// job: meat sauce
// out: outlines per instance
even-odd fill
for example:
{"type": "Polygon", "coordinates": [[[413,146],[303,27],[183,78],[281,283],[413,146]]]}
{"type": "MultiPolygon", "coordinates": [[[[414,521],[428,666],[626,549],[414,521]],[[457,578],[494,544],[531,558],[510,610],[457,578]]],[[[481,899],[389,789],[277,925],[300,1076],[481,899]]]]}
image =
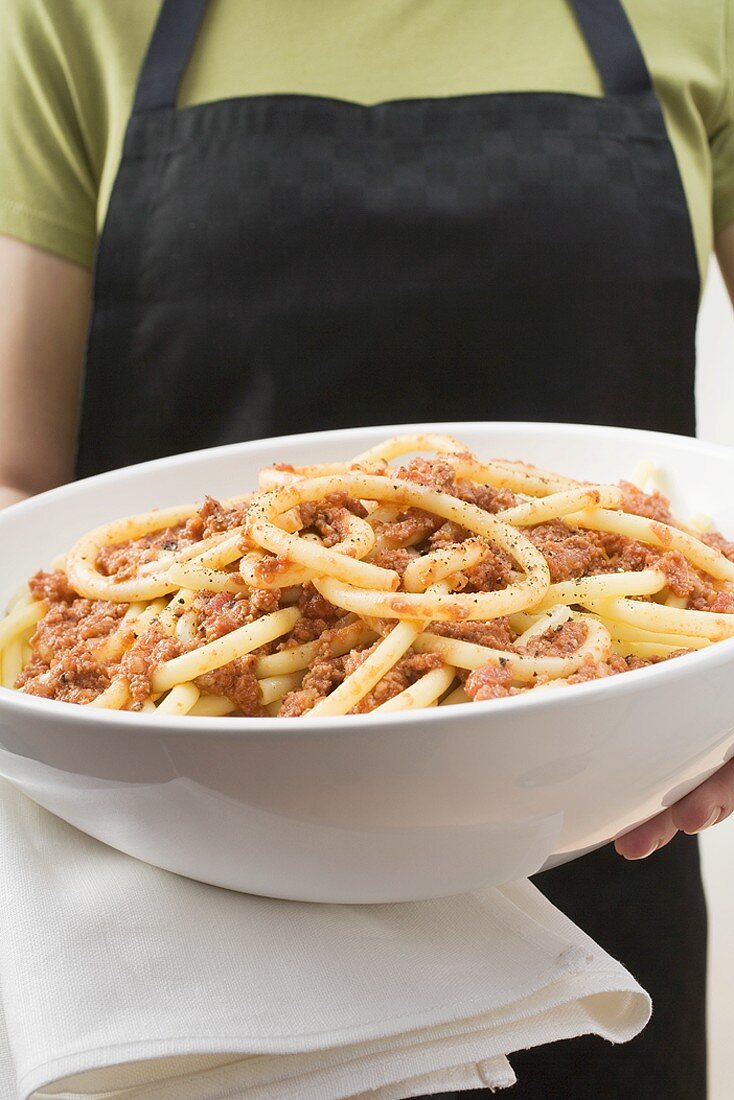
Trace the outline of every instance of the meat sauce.
{"type": "MultiPolygon", "coordinates": [[[[32,656],[15,685],[27,693],[77,703],[89,703],[117,677],[127,681],[133,710],[149,697],[151,676],[158,665],[196,646],[213,641],[281,607],[281,589],[256,589],[236,594],[200,592],[191,605],[193,637],[189,642],[163,632],[155,621],[137,639],[121,622],[126,605],[83,599],[72,590],[63,571],[39,572],[30,582],[31,595],[49,605],[30,641],[32,656]],[[95,646],[117,634],[122,644],[119,662],[103,664],[95,660],[95,646]]],[[[659,568],[665,573],[670,592],[692,609],[734,613],[734,594],[722,591],[713,578],[692,566],[678,551],[646,545],[620,535],[579,529],[557,519],[523,531],[546,559],[553,582],[615,572],[659,568]]],[[[287,639],[268,644],[259,653],[274,652],[321,639],[321,652],[305,674],[300,688],[285,695],[279,714],[286,716],[304,715],[365,660],[377,642],[337,657],[328,656],[327,642],[354,619],[306,584],[297,600],[301,616],[287,639]]],[[[97,567],[103,575],[126,580],[165,551],[177,551],[244,524],[247,500],[227,506],[208,496],[196,514],[185,522],[152,535],[104,548],[97,557],[97,567]]],[[[461,543],[471,534],[456,524],[416,508],[407,508],[395,518],[375,525],[380,547],[371,560],[402,575],[410,562],[421,554],[461,543]]],[[[495,515],[518,502],[512,492],[462,480],[446,460],[417,458],[400,468],[396,476],[453,496],[495,515]]],[[[260,704],[254,666],[258,654],[250,654],[196,680],[201,690],[229,698],[241,714],[255,716],[266,713],[260,704]]],[[[327,548],[345,538],[349,515],[367,516],[365,506],[342,492],[321,501],[298,506],[303,529],[316,533],[327,548]]],[[[358,705],[358,712],[368,712],[405,689],[442,662],[438,655],[408,652],[358,705]]],[[[514,650],[517,634],[506,617],[486,622],[431,622],[430,632],[499,650],[514,650]]],[[[492,545],[483,561],[457,576],[456,589],[479,592],[497,591],[512,582],[516,570],[511,557],[492,545]]],[[[575,651],[584,638],[585,626],[573,620],[516,650],[531,656],[563,656],[575,651]]],[[[508,696],[516,692],[508,668],[498,663],[463,675],[468,696],[476,700],[508,696]]],[[[662,524],[675,524],[667,500],[658,492],[650,494],[622,481],[623,509],[662,524]]],[[[622,657],[613,653],[602,665],[589,660],[567,680],[574,684],[654,663],[663,658],[622,657]]],[[[734,546],[715,531],[699,537],[734,562],[734,546]]],[[[393,623],[382,623],[383,635],[393,623]]]]}

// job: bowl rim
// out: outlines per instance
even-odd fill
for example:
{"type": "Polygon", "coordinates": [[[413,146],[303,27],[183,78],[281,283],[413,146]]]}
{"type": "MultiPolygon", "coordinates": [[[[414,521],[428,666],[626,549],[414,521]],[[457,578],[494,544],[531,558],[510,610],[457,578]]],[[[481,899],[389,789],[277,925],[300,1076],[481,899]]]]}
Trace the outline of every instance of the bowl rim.
{"type": "MultiPolygon", "coordinates": [[[[734,636],[666,662],[571,686],[570,691],[539,691],[445,709],[434,707],[406,711],[338,716],[265,718],[231,717],[149,716],[134,712],[89,708],[29,695],[0,686],[0,711],[63,723],[113,730],[121,726],[147,736],[154,732],[169,735],[223,734],[227,736],[257,736],[278,731],[288,735],[299,733],[305,735],[412,727],[416,725],[441,723],[461,724],[489,717],[583,705],[605,697],[611,691],[619,699],[688,674],[689,678],[734,661],[734,636]]],[[[461,431],[496,432],[528,431],[546,436],[584,435],[610,439],[622,437],[673,443],[678,450],[734,463],[734,448],[690,437],[634,428],[552,422],[512,421],[454,421],[370,426],[284,435],[195,450],[121,468],[69,483],[7,507],[0,514],[0,530],[19,515],[42,508],[47,501],[75,495],[90,483],[101,484],[137,477],[147,469],[174,468],[202,457],[235,455],[268,445],[304,443],[320,440],[357,439],[377,434],[413,434],[430,432],[460,435],[461,431]]]]}

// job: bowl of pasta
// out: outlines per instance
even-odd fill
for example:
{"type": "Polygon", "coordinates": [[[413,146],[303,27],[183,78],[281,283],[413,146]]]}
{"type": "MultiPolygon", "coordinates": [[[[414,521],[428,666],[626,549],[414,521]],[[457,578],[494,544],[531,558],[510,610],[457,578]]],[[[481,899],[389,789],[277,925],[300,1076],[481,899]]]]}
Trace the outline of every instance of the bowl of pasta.
{"type": "Polygon", "coordinates": [[[358,428],[255,441],[158,460],[73,483],[0,513],[0,774],[44,807],[101,841],[154,865],[222,887],[279,897],[329,902],[384,902],[440,896],[512,880],[588,852],[635,826],[692,789],[734,752],[734,548],[733,451],[689,439],[635,430],[555,424],[467,423],[358,428]]]}

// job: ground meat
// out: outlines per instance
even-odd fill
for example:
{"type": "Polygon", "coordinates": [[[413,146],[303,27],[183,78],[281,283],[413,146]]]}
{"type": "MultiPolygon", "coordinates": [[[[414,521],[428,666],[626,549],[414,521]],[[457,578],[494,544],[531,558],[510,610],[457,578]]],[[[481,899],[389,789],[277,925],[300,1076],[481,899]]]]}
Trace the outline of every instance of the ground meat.
{"type": "Polygon", "coordinates": [[[665,573],[668,587],[673,594],[686,600],[686,606],[691,609],[723,613],[731,613],[734,609],[734,593],[725,590],[719,591],[712,577],[708,574],[693,567],[680,552],[671,551],[661,555],[656,563],[657,567],[665,573]]]}
{"type": "Polygon", "coordinates": [[[665,656],[656,656],[645,658],[630,655],[626,657],[616,654],[611,654],[604,663],[596,664],[590,656],[577,672],[568,677],[567,683],[572,684],[583,683],[656,664],[682,655],[690,651],[681,648],[665,656]]]}
{"type": "MultiPolygon", "coordinates": [[[[699,577],[697,582],[690,575],[684,584],[691,593],[699,587],[699,583],[708,584],[712,579],[688,566],[682,555],[640,542],[612,532],[590,531],[570,527],[559,520],[530,529],[526,533],[544,554],[549,563],[552,581],[583,575],[595,575],[619,571],[632,572],[658,567],[670,575],[671,589],[678,595],[688,594],[677,590],[686,569],[699,577]]],[[[665,499],[658,494],[647,495],[635,490],[644,500],[635,502],[635,507],[657,515],[665,515],[665,499]]],[[[707,535],[700,538],[723,552],[729,547],[734,561],[734,544],[729,544],[719,536],[707,535]]],[[[664,542],[670,542],[667,528],[658,525],[657,530],[664,542]]],[[[654,523],[659,524],[661,519],[655,518],[654,523]]]]}
{"type": "Polygon", "coordinates": [[[697,537],[706,544],[720,551],[725,557],[734,562],[734,542],[729,541],[717,531],[710,531],[704,533],[698,534],[697,537]]]}
{"type": "Polygon", "coordinates": [[[184,533],[189,543],[207,538],[212,535],[244,525],[248,506],[252,496],[249,495],[228,508],[214,498],[206,496],[196,515],[187,521],[184,527],[184,533]]]}
{"type": "Polygon", "coordinates": [[[53,603],[44,617],[39,622],[31,639],[31,650],[42,660],[50,664],[62,654],[89,649],[88,643],[102,640],[115,630],[126,609],[125,605],[77,598],[68,603],[53,603]]]}
{"type": "Polygon", "coordinates": [[[474,592],[493,591],[506,587],[510,580],[513,569],[513,563],[510,557],[501,550],[491,547],[489,554],[481,562],[462,573],[466,580],[465,590],[474,592]]]}
{"type": "Polygon", "coordinates": [[[445,621],[433,621],[428,628],[429,632],[449,638],[453,638],[496,649],[508,649],[512,647],[515,636],[507,617],[500,617],[486,622],[478,621],[453,622],[445,621]]]}
{"type": "Polygon", "coordinates": [[[408,565],[415,559],[420,556],[418,551],[409,547],[384,548],[376,552],[371,559],[372,563],[383,568],[394,570],[402,577],[408,565]]]}
{"type": "Polygon", "coordinates": [[[376,530],[380,537],[382,542],[390,546],[398,546],[409,543],[414,545],[420,543],[433,534],[443,526],[443,520],[420,509],[410,508],[398,516],[394,521],[376,525],[376,530]]]}
{"type": "Polygon", "coordinates": [[[197,540],[188,534],[185,523],[138,538],[103,547],[99,552],[96,559],[96,567],[103,576],[113,577],[118,580],[128,579],[136,575],[142,565],[155,560],[160,556],[161,552],[179,550],[197,540]]]}
{"type": "Polygon", "coordinates": [[[47,601],[49,603],[70,603],[77,598],[77,594],[70,586],[66,574],[61,569],[51,572],[38,571],[29,581],[29,590],[34,599],[47,601]]]}
{"type": "Polygon", "coordinates": [[[279,606],[279,590],[254,589],[242,594],[200,592],[193,605],[197,618],[197,627],[205,642],[210,642],[266,614],[276,611],[279,606]]]}
{"type": "MultiPolygon", "coordinates": [[[[649,658],[645,658],[633,655],[629,655],[622,658],[626,666],[619,671],[628,671],[653,665],[659,663],[667,658],[663,656],[654,656],[649,658]]],[[[679,650],[674,654],[677,656],[689,651],[683,650],[679,650]]]]}
{"type": "Polygon", "coordinates": [[[47,599],[54,595],[61,598],[51,603],[47,614],[39,622],[31,639],[32,659],[21,673],[15,686],[27,693],[74,703],[88,703],[109,686],[110,676],[94,658],[94,644],[103,640],[118,628],[120,619],[125,611],[125,605],[77,598],[66,585],[63,573],[49,574],[37,574],[34,580],[37,593],[45,590],[47,599]]]}
{"type": "Polygon", "coordinates": [[[139,637],[123,655],[114,673],[114,678],[121,678],[127,680],[133,709],[141,704],[150,696],[152,675],[159,664],[176,657],[194,647],[194,643],[184,643],[177,637],[164,634],[158,625],[154,624],[139,637]]]}
{"type": "Polygon", "coordinates": [[[608,571],[608,560],[601,545],[586,532],[568,526],[560,521],[553,521],[527,529],[523,532],[543,554],[549,566],[552,581],[556,582],[580,577],[596,571],[601,572],[608,571]]]}
{"type": "Polygon", "coordinates": [[[214,534],[240,526],[244,523],[247,501],[227,509],[214,498],[207,496],[196,514],[187,521],[172,527],[168,527],[140,538],[103,547],[97,556],[96,567],[103,576],[113,576],[118,580],[127,579],[136,575],[142,565],[157,559],[163,551],[179,551],[214,534]]]}
{"type": "Polygon", "coordinates": [[[400,467],[395,475],[398,479],[411,481],[439,492],[455,495],[456,475],[452,466],[445,459],[426,459],[418,457],[411,459],[407,466],[400,467]]]}
{"type": "Polygon", "coordinates": [[[332,508],[323,510],[319,516],[308,526],[320,536],[322,543],[326,548],[330,548],[342,542],[347,538],[349,533],[348,518],[349,513],[344,509],[332,508]]]}
{"type": "MultiPolygon", "coordinates": [[[[278,555],[273,556],[267,555],[256,562],[254,569],[254,579],[262,583],[277,583],[278,577],[293,566],[292,560],[278,555]]],[[[244,539],[241,544],[244,553],[253,549],[254,544],[250,544],[248,540],[244,539]]]]}
{"type": "Polygon", "coordinates": [[[430,653],[424,654],[408,653],[399,660],[363,699],[354,708],[353,713],[364,713],[369,712],[407,688],[428,672],[443,666],[443,659],[440,655],[430,653]]]}
{"type": "MultiPolygon", "coordinates": [[[[319,639],[328,625],[327,620],[301,618],[296,623],[287,639],[280,645],[278,649],[286,649],[301,645],[319,639]]],[[[339,620],[333,620],[331,625],[336,625],[339,620]]],[[[344,611],[340,614],[344,616],[344,611]]]]}
{"type": "Polygon", "coordinates": [[[692,567],[681,553],[674,551],[661,555],[655,565],[665,573],[668,587],[674,595],[682,598],[699,597],[704,596],[708,590],[713,591],[712,586],[706,583],[701,574],[692,567]]]}
{"type": "Polygon", "coordinates": [[[76,597],[68,585],[64,574],[59,571],[52,573],[39,573],[30,581],[33,594],[50,601],[49,610],[39,622],[31,639],[32,658],[15,685],[27,693],[74,703],[88,703],[109,685],[109,676],[94,659],[93,646],[116,631],[126,606],[103,601],[94,601],[76,597]]]}
{"type": "MultiPolygon", "coordinates": [[[[568,684],[581,683],[614,675],[628,670],[628,665],[625,658],[616,654],[610,654],[605,662],[596,663],[590,654],[580,668],[567,679],[568,684]]],[[[647,663],[651,663],[650,659],[637,658],[642,663],[637,667],[642,667],[647,663]]]]}
{"type": "Polygon", "coordinates": [[[195,684],[209,693],[229,698],[245,717],[257,717],[266,715],[267,711],[261,706],[258,683],[254,669],[256,658],[252,653],[238,658],[219,668],[197,678],[195,684]]]}
{"type": "Polygon", "coordinates": [[[450,545],[464,542],[470,533],[465,529],[452,521],[446,521],[427,538],[428,546],[430,550],[444,548],[450,545]]]}
{"type": "MultiPolygon", "coordinates": [[[[420,543],[443,527],[445,522],[442,518],[417,508],[409,508],[398,516],[394,522],[379,525],[378,531],[384,543],[399,545],[409,543],[414,545],[420,543]]],[[[399,479],[413,482],[439,492],[455,495],[456,476],[452,467],[443,459],[428,460],[421,458],[414,458],[405,466],[399,468],[395,476],[399,479]]]]}
{"type": "Polygon", "coordinates": [[[332,604],[321,595],[312,584],[308,583],[304,587],[298,602],[298,607],[302,616],[296,623],[288,639],[280,648],[287,648],[317,639],[327,630],[338,627],[345,618],[344,610],[332,604]]]}
{"type": "Polygon", "coordinates": [[[689,606],[693,609],[706,610],[717,613],[734,613],[734,593],[723,591],[710,596],[705,607],[699,607],[693,602],[689,602],[689,606]]]}
{"type": "Polygon", "coordinates": [[[50,665],[38,657],[34,657],[20,674],[15,686],[27,694],[78,704],[90,703],[110,685],[109,674],[97,663],[91,653],[81,646],[64,652],[50,665]]]}
{"type": "Polygon", "coordinates": [[[497,513],[514,506],[517,502],[517,498],[509,489],[477,484],[468,480],[458,479],[454,494],[464,501],[473,504],[482,509],[491,513],[497,513]]]}
{"type": "Polygon", "coordinates": [[[512,688],[512,674],[508,666],[499,665],[486,665],[471,672],[464,684],[464,690],[470,699],[477,702],[506,697],[516,693],[517,689],[512,688]]]}
{"type": "Polygon", "coordinates": [[[590,572],[595,574],[619,571],[637,571],[654,567],[660,558],[660,550],[624,536],[607,532],[586,532],[587,537],[602,550],[604,556],[592,565],[590,572]]]}
{"type": "Polygon", "coordinates": [[[360,500],[349,496],[346,492],[340,491],[336,491],[326,496],[323,501],[311,504],[305,503],[299,506],[303,517],[305,508],[315,507],[317,511],[323,508],[324,503],[329,506],[342,508],[361,518],[365,518],[368,514],[367,510],[360,500]]]}
{"type": "Polygon", "coordinates": [[[361,502],[350,497],[345,492],[337,492],[329,495],[322,500],[313,502],[305,502],[298,507],[304,529],[312,530],[319,535],[325,547],[330,547],[342,541],[347,536],[347,521],[349,513],[362,518],[368,514],[361,502]]]}
{"type": "Polygon", "coordinates": [[[465,479],[457,479],[455,471],[449,462],[441,458],[429,460],[421,458],[413,458],[407,466],[399,468],[396,475],[400,479],[412,481],[443,493],[449,494],[494,514],[517,503],[516,498],[512,491],[477,484],[465,479]]]}
{"type": "Polygon", "coordinates": [[[621,507],[624,511],[641,516],[663,523],[675,525],[675,521],[670,511],[670,500],[657,491],[649,495],[636,486],[626,481],[619,481],[619,486],[622,491],[622,498],[621,507]]]}
{"type": "Polygon", "coordinates": [[[588,631],[585,624],[577,620],[570,620],[556,629],[538,637],[531,638],[526,644],[517,647],[518,652],[534,656],[566,656],[576,652],[586,639],[588,631]]]}
{"type": "Polygon", "coordinates": [[[345,674],[345,661],[349,655],[315,660],[305,675],[300,689],[289,692],[284,696],[279,712],[279,716],[288,717],[300,717],[315,706],[318,701],[326,696],[343,681],[345,674]]]}
{"type": "MultiPolygon", "coordinates": [[[[306,713],[322,699],[327,696],[364,662],[378,643],[369,646],[353,650],[343,656],[315,661],[305,676],[300,689],[289,693],[285,696],[279,712],[281,716],[297,717],[306,713]]],[[[409,686],[431,669],[441,667],[444,662],[439,655],[409,653],[404,656],[370,692],[366,695],[354,709],[353,713],[364,713],[370,711],[409,686]]]]}
{"type": "Polygon", "coordinates": [[[315,690],[309,689],[299,689],[287,693],[283,699],[278,713],[278,717],[301,717],[315,706],[321,697],[315,690]]]}
{"type": "MultiPolygon", "coordinates": [[[[50,606],[31,639],[32,657],[16,685],[30,694],[88,704],[116,678],[127,680],[134,710],[149,696],[152,673],[160,664],[203,643],[212,641],[279,608],[280,590],[262,588],[230,594],[202,592],[196,596],[197,641],[184,642],[153,625],[137,640],[125,625],[127,650],[117,664],[102,668],[94,658],[95,645],[119,629],[126,605],[82,599],[73,591],[63,570],[37,573],[28,584],[32,595],[50,606]]],[[[662,550],[613,533],[586,531],[556,520],[523,531],[548,561],[552,582],[587,576],[657,567],[665,573],[668,590],[693,609],[734,614],[734,595],[708,574],[693,567],[681,553],[664,548],[671,542],[665,524],[676,526],[667,499],[658,492],[648,494],[627,482],[621,482],[624,511],[651,519],[663,543],[662,550]]],[[[287,694],[279,711],[283,716],[304,715],[364,662],[378,641],[338,657],[329,657],[329,645],[355,618],[321,596],[312,584],[306,584],[298,601],[301,617],[288,640],[274,640],[259,651],[269,653],[318,639],[318,654],[298,690],[287,694]]],[[[249,498],[230,508],[207,496],[195,516],[184,523],[101,550],[96,563],[103,574],[121,579],[134,576],[145,562],[244,524],[249,498]]],[[[377,525],[382,547],[374,556],[374,563],[402,575],[420,551],[459,545],[471,533],[461,526],[416,508],[406,508],[393,522],[377,525]]],[[[415,458],[397,471],[397,477],[461,499],[493,514],[516,504],[515,494],[458,478],[450,462],[440,457],[432,459],[415,458]]],[[[196,680],[201,689],[230,698],[245,716],[266,714],[260,703],[253,653],[196,680]]],[[[301,521],[330,547],[344,539],[349,515],[366,516],[362,503],[337,492],[320,501],[300,505],[301,521]]],[[[359,713],[369,712],[442,664],[439,654],[406,654],[354,709],[359,713]]],[[[513,650],[516,635],[506,617],[490,621],[432,622],[431,632],[500,650],[513,650]]],[[[455,588],[471,592],[496,591],[511,583],[515,565],[508,555],[492,545],[484,561],[455,576],[455,588]]],[[[471,699],[482,700],[516,694],[505,658],[498,664],[459,674],[471,699]]],[[[575,652],[588,634],[584,623],[571,621],[517,649],[532,656],[563,656],[575,652]]],[[[657,663],[663,657],[641,658],[612,654],[599,666],[589,657],[568,682],[580,683],[657,663]]],[[[715,531],[699,537],[734,562],[734,545],[715,531]]],[[[292,563],[269,555],[260,566],[274,577],[292,563]]],[[[387,619],[380,624],[383,638],[395,625],[387,619]]],[[[237,562],[225,568],[237,572],[237,562]]]]}
{"type": "Polygon", "coordinates": [[[332,623],[344,615],[344,611],[329,602],[315,587],[311,582],[304,586],[298,601],[298,608],[304,618],[320,622],[325,620],[332,623]]]}

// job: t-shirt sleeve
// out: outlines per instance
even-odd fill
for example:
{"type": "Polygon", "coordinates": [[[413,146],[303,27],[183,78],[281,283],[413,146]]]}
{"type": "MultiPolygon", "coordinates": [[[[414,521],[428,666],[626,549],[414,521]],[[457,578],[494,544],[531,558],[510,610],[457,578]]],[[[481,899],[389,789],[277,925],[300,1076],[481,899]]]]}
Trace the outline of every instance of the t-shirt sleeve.
{"type": "Polygon", "coordinates": [[[719,230],[734,220],[734,0],[726,0],[725,11],[725,24],[722,44],[723,84],[722,107],[718,126],[710,140],[712,161],[713,205],[714,231],[719,230]]]}
{"type": "Polygon", "coordinates": [[[0,0],[0,232],[51,251],[85,266],[91,266],[96,242],[96,211],[97,189],[77,110],[78,90],[74,85],[71,66],[57,20],[61,5],[52,5],[40,0],[0,0]]]}

